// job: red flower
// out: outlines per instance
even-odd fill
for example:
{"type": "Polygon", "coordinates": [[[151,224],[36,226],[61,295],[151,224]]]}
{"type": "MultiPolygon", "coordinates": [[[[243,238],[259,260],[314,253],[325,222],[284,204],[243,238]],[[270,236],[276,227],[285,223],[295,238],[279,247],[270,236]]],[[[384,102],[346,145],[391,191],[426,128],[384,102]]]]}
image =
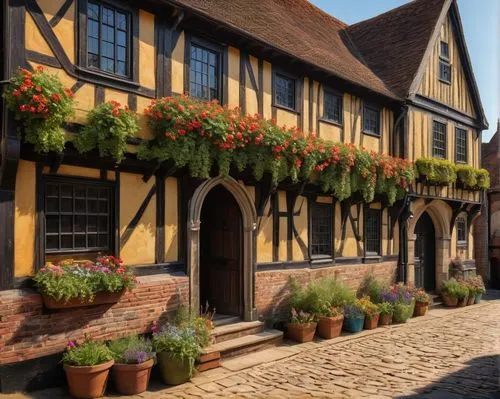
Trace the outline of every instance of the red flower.
{"type": "Polygon", "coordinates": [[[52,94],[51,99],[56,102],[59,102],[61,100],[61,96],[57,93],[53,93],[55,94],[52,94]]]}
{"type": "Polygon", "coordinates": [[[44,71],[44,67],[40,65],[39,64],[36,68],[36,69],[38,72],[42,72],[44,71]]]}
{"type": "Polygon", "coordinates": [[[112,113],[113,116],[118,117],[120,114],[120,110],[117,108],[113,108],[112,113]]]}
{"type": "Polygon", "coordinates": [[[42,93],[42,87],[41,86],[37,86],[36,85],[35,90],[40,93],[41,91],[42,93]]]}
{"type": "Polygon", "coordinates": [[[69,97],[73,97],[74,93],[69,89],[65,88],[64,90],[65,94],[69,97]]]}

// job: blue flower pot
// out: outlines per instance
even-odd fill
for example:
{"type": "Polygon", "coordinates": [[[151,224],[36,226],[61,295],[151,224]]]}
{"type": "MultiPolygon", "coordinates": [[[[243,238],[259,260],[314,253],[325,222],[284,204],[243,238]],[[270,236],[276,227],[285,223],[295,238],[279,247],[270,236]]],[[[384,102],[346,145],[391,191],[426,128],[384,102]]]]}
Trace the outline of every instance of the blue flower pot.
{"type": "Polygon", "coordinates": [[[478,304],[480,303],[482,298],[482,294],[476,294],[475,297],[475,302],[473,303],[478,304]]]}
{"type": "Polygon", "coordinates": [[[344,330],[350,332],[355,333],[359,332],[363,330],[364,320],[364,315],[363,317],[353,318],[345,317],[343,326],[344,330]]]}

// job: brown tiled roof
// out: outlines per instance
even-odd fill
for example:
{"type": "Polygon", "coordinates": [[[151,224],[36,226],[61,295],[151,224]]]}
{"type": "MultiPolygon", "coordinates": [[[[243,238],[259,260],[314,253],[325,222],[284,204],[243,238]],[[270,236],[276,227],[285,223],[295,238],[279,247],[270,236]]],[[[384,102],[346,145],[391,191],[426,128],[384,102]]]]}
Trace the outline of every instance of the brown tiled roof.
{"type": "Polygon", "coordinates": [[[363,21],[348,27],[347,31],[365,61],[373,72],[379,76],[399,97],[406,97],[426,49],[446,0],[415,0],[409,3],[368,20],[363,21]]]}
{"type": "Polygon", "coordinates": [[[173,2],[228,25],[293,56],[327,71],[345,80],[365,87],[373,91],[391,98],[400,99],[359,57],[355,49],[351,49],[343,39],[347,25],[341,21],[331,16],[305,0],[260,0],[256,1],[244,0],[171,0],[173,2]]]}

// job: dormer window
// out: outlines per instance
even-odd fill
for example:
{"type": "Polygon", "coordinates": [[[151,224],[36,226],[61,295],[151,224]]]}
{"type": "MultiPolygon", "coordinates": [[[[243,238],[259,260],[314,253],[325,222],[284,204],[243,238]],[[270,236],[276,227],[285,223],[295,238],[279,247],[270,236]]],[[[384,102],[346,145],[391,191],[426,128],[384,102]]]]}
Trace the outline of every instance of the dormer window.
{"type": "Polygon", "coordinates": [[[449,49],[449,45],[447,42],[441,41],[440,44],[439,70],[439,80],[445,83],[451,84],[451,69],[449,49]]]}

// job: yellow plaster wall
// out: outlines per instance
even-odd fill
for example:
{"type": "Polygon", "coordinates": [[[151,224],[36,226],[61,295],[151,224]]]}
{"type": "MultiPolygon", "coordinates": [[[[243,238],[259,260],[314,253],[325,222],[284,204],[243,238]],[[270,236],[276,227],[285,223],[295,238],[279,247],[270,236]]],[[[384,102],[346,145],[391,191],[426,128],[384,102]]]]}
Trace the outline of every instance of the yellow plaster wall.
{"type": "Polygon", "coordinates": [[[283,126],[281,125],[285,125],[288,127],[293,127],[297,126],[297,114],[293,112],[291,112],[278,108],[276,110],[276,120],[278,125],[283,126]]]}
{"type": "Polygon", "coordinates": [[[19,163],[16,178],[15,205],[14,234],[14,273],[15,277],[29,276],[33,274],[34,252],[36,206],[35,204],[36,198],[35,188],[36,184],[36,168],[35,163],[22,160],[19,163]]]}
{"type": "MultiPolygon", "coordinates": [[[[301,240],[302,240],[306,247],[308,247],[308,213],[307,200],[305,197],[299,196],[296,201],[294,209],[294,222],[295,228],[301,240]]],[[[298,243],[298,241],[293,234],[292,246],[293,260],[302,260],[306,259],[308,255],[307,252],[304,257],[304,255],[298,243]]]]}
{"type": "Polygon", "coordinates": [[[172,52],[171,59],[172,77],[171,81],[172,89],[173,93],[181,94],[184,93],[184,63],[185,41],[185,36],[184,32],[181,32],[176,45],[172,52]]]}
{"type": "Polygon", "coordinates": [[[323,139],[329,140],[335,142],[340,142],[341,140],[342,128],[333,124],[320,121],[319,126],[319,136],[323,139]]]}
{"type": "MultiPolygon", "coordinates": [[[[258,99],[257,92],[253,88],[251,82],[250,75],[250,71],[245,67],[246,75],[246,88],[245,92],[246,102],[246,113],[250,115],[254,115],[254,114],[258,113],[258,99]]],[[[252,56],[249,56],[250,60],[250,63],[252,67],[254,77],[258,86],[258,59],[252,56]]]]}
{"type": "Polygon", "coordinates": [[[29,13],[26,13],[25,27],[26,49],[39,52],[46,55],[53,56],[53,53],[46,41],[41,34],[33,19],[29,13]]]}
{"type": "Polygon", "coordinates": [[[240,63],[240,53],[239,49],[229,46],[228,49],[228,97],[226,100],[229,108],[233,108],[239,106],[239,85],[240,63]]]}
{"type": "Polygon", "coordinates": [[[167,177],[165,184],[165,260],[169,262],[178,260],[178,247],[179,243],[178,228],[178,188],[177,179],[172,177],[167,177]]]}
{"type": "MultiPolygon", "coordinates": [[[[141,219],[126,244],[120,250],[120,254],[127,264],[133,265],[148,264],[154,263],[155,259],[155,238],[156,220],[155,216],[156,204],[156,196],[153,196],[141,219]]],[[[148,183],[144,183],[141,175],[122,173],[120,177],[120,191],[122,194],[120,197],[120,236],[123,235],[128,225],[137,212],[147,194],[154,184],[154,179],[150,179],[148,183]],[[133,193],[133,195],[127,195],[127,193],[133,193]]]]}
{"type": "Polygon", "coordinates": [[[466,113],[471,116],[476,116],[471,99],[466,77],[463,68],[450,17],[448,17],[443,25],[442,24],[440,35],[437,39],[432,53],[430,57],[418,91],[419,94],[433,99],[466,113]],[[440,41],[445,41],[449,43],[449,48],[452,79],[450,84],[439,81],[439,68],[440,46],[440,41]]]}
{"type": "Polygon", "coordinates": [[[258,226],[259,230],[258,229],[256,248],[257,246],[257,262],[263,263],[266,262],[273,262],[272,234],[273,235],[272,219],[272,215],[270,213],[271,201],[268,201],[264,209],[263,216],[259,218],[258,226]]]}
{"type": "MultiPolygon", "coordinates": [[[[286,217],[279,217],[279,251],[278,253],[279,261],[287,261],[287,235],[288,225],[286,217]]],[[[286,196],[286,191],[278,191],[278,208],[280,213],[287,211],[286,196]]]]}
{"type": "Polygon", "coordinates": [[[113,101],[117,101],[119,103],[123,106],[127,104],[128,102],[128,94],[125,92],[120,91],[106,88],[104,92],[105,94],[104,99],[105,97],[105,102],[113,101]]]}
{"type": "Polygon", "coordinates": [[[156,85],[155,78],[157,73],[154,73],[155,57],[155,15],[143,10],[139,10],[139,83],[143,86],[154,89],[156,85]]]}
{"type": "Polygon", "coordinates": [[[264,67],[263,82],[264,80],[263,111],[263,116],[269,120],[272,116],[272,66],[268,61],[264,61],[263,65],[264,67]]]}
{"type": "Polygon", "coordinates": [[[95,169],[80,167],[69,165],[61,165],[58,170],[58,175],[77,176],[81,177],[85,177],[99,179],[100,177],[100,169],[95,169]]]}

